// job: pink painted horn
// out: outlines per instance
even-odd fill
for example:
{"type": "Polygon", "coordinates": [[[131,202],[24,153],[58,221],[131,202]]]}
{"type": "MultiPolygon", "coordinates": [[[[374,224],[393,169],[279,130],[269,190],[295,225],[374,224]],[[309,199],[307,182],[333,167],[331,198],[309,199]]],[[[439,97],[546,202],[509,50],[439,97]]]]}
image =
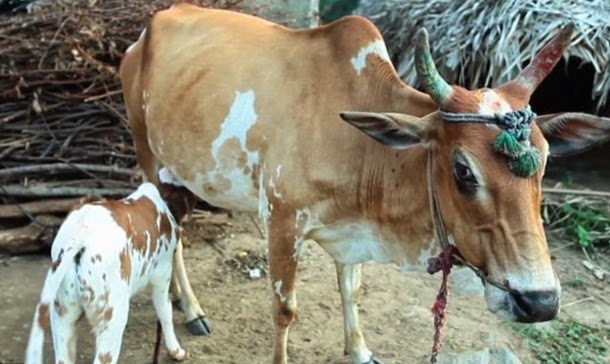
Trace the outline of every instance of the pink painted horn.
{"type": "Polygon", "coordinates": [[[440,106],[446,105],[453,93],[452,87],[444,80],[437,70],[430,52],[430,48],[428,38],[428,34],[425,28],[420,28],[415,35],[415,64],[418,77],[425,92],[440,106]]]}
{"type": "Polygon", "coordinates": [[[574,23],[569,23],[560,30],[557,33],[536,55],[528,66],[514,79],[506,84],[519,86],[526,90],[528,97],[535,91],[538,86],[549,74],[561,58],[564,52],[570,44],[571,37],[574,29],[574,23]]]}

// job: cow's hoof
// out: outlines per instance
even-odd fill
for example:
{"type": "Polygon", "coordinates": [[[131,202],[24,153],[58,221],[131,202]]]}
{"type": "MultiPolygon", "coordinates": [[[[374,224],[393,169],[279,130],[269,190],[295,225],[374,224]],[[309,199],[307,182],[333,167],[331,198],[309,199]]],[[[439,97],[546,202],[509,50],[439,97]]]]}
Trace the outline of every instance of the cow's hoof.
{"type": "Polygon", "coordinates": [[[194,335],[201,336],[207,336],[211,334],[213,330],[213,328],[210,322],[206,316],[200,316],[190,321],[185,324],[189,332],[194,335]]]}
{"type": "MultiPolygon", "coordinates": [[[[383,364],[383,362],[379,359],[378,359],[373,353],[368,361],[361,363],[364,364],[383,364]]],[[[344,355],[349,355],[349,352],[346,350],[344,350],[344,355]]]]}
{"type": "Polygon", "coordinates": [[[373,354],[369,360],[370,361],[368,361],[362,364],[382,364],[384,363],[373,354]]]}

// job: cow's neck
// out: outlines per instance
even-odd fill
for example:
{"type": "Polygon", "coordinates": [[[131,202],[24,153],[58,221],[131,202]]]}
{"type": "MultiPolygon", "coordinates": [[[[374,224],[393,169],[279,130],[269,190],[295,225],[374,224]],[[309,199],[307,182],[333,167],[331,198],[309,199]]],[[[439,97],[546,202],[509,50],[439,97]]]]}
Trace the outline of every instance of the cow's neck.
{"type": "MultiPolygon", "coordinates": [[[[330,215],[323,229],[316,229],[314,238],[336,259],[345,263],[354,263],[370,260],[386,263],[395,263],[407,270],[425,270],[428,257],[435,255],[440,249],[434,238],[428,193],[426,166],[427,160],[427,149],[422,146],[400,151],[393,150],[363,135],[350,140],[351,144],[349,159],[341,162],[354,167],[343,175],[351,176],[350,182],[337,184],[333,192],[334,206],[330,210],[336,213],[336,219],[330,215]]],[[[376,59],[365,78],[375,80],[376,84],[359,88],[367,94],[359,94],[353,101],[353,110],[371,110],[383,112],[399,112],[421,117],[437,110],[437,106],[428,96],[404,84],[387,64],[376,59]]],[[[335,181],[343,176],[335,175],[335,181]]]]}
{"type": "Polygon", "coordinates": [[[434,239],[429,202],[426,171],[427,151],[424,147],[416,147],[403,151],[394,151],[373,141],[363,149],[361,166],[350,187],[336,191],[335,199],[341,205],[339,215],[347,218],[334,221],[317,231],[314,238],[336,259],[345,263],[355,263],[372,260],[382,263],[395,263],[405,270],[425,270],[428,257],[437,254],[439,248],[434,239]]]}

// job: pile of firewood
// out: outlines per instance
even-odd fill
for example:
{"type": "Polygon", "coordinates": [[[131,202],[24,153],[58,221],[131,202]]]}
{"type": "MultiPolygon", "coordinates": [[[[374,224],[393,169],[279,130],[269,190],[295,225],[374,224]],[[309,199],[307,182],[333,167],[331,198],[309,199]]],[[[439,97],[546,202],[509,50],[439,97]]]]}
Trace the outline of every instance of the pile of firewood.
{"type": "MultiPolygon", "coordinates": [[[[123,51],[137,39],[153,13],[172,4],[171,0],[56,0],[34,2],[30,13],[14,13],[0,14],[0,204],[0,252],[18,253],[40,249],[40,244],[47,240],[65,212],[82,196],[124,196],[133,190],[140,180],[130,134],[126,124],[118,71],[123,51]]],[[[199,0],[193,2],[203,6],[229,8],[236,6],[241,0],[199,0]]]]}

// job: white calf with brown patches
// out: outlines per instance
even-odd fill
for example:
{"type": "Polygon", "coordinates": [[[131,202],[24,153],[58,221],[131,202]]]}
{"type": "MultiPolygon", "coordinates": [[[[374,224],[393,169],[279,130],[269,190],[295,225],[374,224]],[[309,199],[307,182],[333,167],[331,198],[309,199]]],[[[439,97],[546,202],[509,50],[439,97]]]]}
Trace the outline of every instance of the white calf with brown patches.
{"type": "MultiPolygon", "coordinates": [[[[220,207],[259,213],[265,224],[269,245],[270,279],[275,330],[273,363],[287,363],[287,333],[297,314],[295,278],[302,240],[314,239],[335,259],[345,323],[345,348],[354,363],[379,363],[367,347],[358,323],[357,298],[360,285],[360,263],[370,260],[397,264],[406,270],[426,270],[426,259],[440,251],[430,200],[439,202],[441,219],[451,241],[466,260],[499,282],[507,281],[514,290],[510,294],[487,284],[487,307],[499,315],[521,321],[541,321],[555,318],[559,305],[559,283],[552,268],[540,215],[542,169],[515,164],[491,146],[502,130],[496,122],[526,115],[525,123],[533,121],[526,107],[531,93],[556,62],[569,42],[569,32],[560,33],[515,81],[494,89],[468,90],[441,82],[423,41],[417,44],[418,72],[427,93],[420,92],[402,83],[390,62],[381,35],[370,21],[352,15],[316,29],[293,30],[244,14],[179,5],[155,15],[143,36],[125,56],[120,69],[128,117],[140,165],[149,179],[154,181],[159,164],[165,165],[196,195],[220,207]],[[524,166],[531,174],[517,176],[513,171],[524,166]],[[457,123],[447,118],[465,119],[457,123]]],[[[568,154],[608,139],[609,120],[574,114],[537,119],[517,149],[533,147],[543,156],[568,154]]]]}
{"type": "MultiPolygon", "coordinates": [[[[76,362],[76,323],[82,315],[86,316],[96,337],[96,345],[94,363],[118,363],[123,333],[127,322],[130,298],[146,287],[151,287],[153,304],[163,330],[165,344],[171,358],[178,360],[184,359],[186,354],[176,338],[172,321],[172,309],[168,291],[172,274],[172,263],[174,252],[178,246],[177,274],[184,292],[190,293],[190,286],[185,276],[181,253],[180,228],[172,213],[176,214],[179,220],[188,208],[180,198],[166,204],[156,186],[150,183],[143,183],[134,193],[122,200],[110,200],[85,204],[72,211],[61,226],[52,246],[52,265],[47,275],[35,313],[25,360],[27,364],[43,363],[42,352],[44,331],[50,323],[53,340],[56,363],[68,364],[76,362]]],[[[175,187],[163,183],[160,187],[166,197],[175,198],[171,193],[175,187]]]]}

